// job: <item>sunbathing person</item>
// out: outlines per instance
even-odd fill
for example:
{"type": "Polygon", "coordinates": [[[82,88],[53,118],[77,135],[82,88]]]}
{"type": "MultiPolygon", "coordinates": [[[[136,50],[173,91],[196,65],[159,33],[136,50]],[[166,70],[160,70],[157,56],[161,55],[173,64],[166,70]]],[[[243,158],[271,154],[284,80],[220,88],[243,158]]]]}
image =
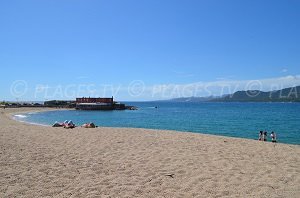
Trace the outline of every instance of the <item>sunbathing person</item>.
{"type": "Polygon", "coordinates": [[[97,127],[94,123],[90,122],[91,123],[86,123],[81,126],[81,127],[88,128],[96,128],[97,127]]]}
{"type": "Polygon", "coordinates": [[[64,128],[68,128],[66,129],[72,128],[70,129],[75,128],[75,125],[72,121],[71,119],[69,122],[68,120],[67,124],[65,120],[64,124],[64,128]]]}
{"type": "Polygon", "coordinates": [[[64,123],[60,123],[56,121],[52,126],[53,127],[63,127],[64,125],[64,123]]]}

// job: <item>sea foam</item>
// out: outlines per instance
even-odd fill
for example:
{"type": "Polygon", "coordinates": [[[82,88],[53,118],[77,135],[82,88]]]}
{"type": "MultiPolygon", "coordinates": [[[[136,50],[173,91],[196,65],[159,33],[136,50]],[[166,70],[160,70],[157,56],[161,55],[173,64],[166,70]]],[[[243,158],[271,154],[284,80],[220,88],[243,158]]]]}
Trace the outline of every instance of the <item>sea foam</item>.
{"type": "Polygon", "coordinates": [[[26,118],[28,116],[24,115],[14,115],[15,117],[22,118],[26,118]]]}

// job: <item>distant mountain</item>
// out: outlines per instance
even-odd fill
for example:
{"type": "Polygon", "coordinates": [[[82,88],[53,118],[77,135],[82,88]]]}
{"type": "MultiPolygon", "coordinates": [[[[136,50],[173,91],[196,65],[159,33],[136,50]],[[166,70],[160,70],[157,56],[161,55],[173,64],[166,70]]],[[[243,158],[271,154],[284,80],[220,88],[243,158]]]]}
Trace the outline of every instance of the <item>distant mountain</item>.
{"type": "Polygon", "coordinates": [[[296,87],[285,88],[285,89],[273,91],[265,92],[257,90],[239,91],[236,92],[227,96],[211,100],[209,101],[228,102],[300,102],[300,86],[296,86],[296,87]]]}
{"type": "Polygon", "coordinates": [[[169,101],[180,102],[300,102],[300,86],[295,86],[297,87],[292,87],[274,91],[265,92],[257,90],[239,91],[235,92],[235,93],[217,97],[216,96],[202,97],[186,97],[176,98],[168,100],[169,101]]]}
{"type": "Polygon", "coordinates": [[[215,99],[219,98],[214,96],[210,96],[208,97],[183,97],[170,99],[169,101],[176,102],[206,102],[210,101],[214,99],[215,99]]]}

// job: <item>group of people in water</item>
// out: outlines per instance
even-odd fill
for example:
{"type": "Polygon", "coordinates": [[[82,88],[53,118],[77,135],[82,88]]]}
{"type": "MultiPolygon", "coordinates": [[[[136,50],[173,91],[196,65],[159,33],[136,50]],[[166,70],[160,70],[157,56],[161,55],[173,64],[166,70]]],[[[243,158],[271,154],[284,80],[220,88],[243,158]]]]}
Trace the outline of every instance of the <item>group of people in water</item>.
{"type": "MultiPolygon", "coordinates": [[[[52,126],[53,127],[63,127],[69,129],[75,128],[75,125],[72,120],[66,120],[62,123],[60,123],[56,121],[52,126]]],[[[91,122],[89,122],[84,124],[80,127],[89,128],[95,128],[99,126],[97,126],[93,123],[91,122]]]]}
{"type": "MultiPolygon", "coordinates": [[[[258,140],[261,141],[267,141],[267,136],[268,138],[267,133],[267,131],[261,131],[259,132],[259,136],[258,140]]],[[[270,135],[271,140],[274,144],[275,142],[276,144],[277,140],[276,134],[273,130],[270,135]]]]}

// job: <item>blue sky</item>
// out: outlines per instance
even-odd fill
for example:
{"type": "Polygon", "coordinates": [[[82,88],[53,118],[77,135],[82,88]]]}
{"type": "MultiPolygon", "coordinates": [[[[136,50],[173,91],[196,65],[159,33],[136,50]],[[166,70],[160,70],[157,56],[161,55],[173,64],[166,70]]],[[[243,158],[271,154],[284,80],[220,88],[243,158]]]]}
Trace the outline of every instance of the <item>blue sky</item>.
{"type": "MultiPolygon", "coordinates": [[[[0,1],[0,63],[1,67],[0,100],[25,100],[68,99],[78,96],[114,96],[120,100],[148,100],[192,95],[201,96],[212,94],[219,95],[221,89],[215,88],[210,92],[196,91],[174,95],[160,93],[157,87],[182,87],[201,83],[202,85],[240,83],[244,85],[246,81],[258,80],[260,86],[252,88],[276,89],[300,83],[300,1],[296,0],[199,0],[118,0],[105,1],[97,0],[22,0],[0,1]]],[[[237,88],[242,90],[250,86],[237,88]]]]}

